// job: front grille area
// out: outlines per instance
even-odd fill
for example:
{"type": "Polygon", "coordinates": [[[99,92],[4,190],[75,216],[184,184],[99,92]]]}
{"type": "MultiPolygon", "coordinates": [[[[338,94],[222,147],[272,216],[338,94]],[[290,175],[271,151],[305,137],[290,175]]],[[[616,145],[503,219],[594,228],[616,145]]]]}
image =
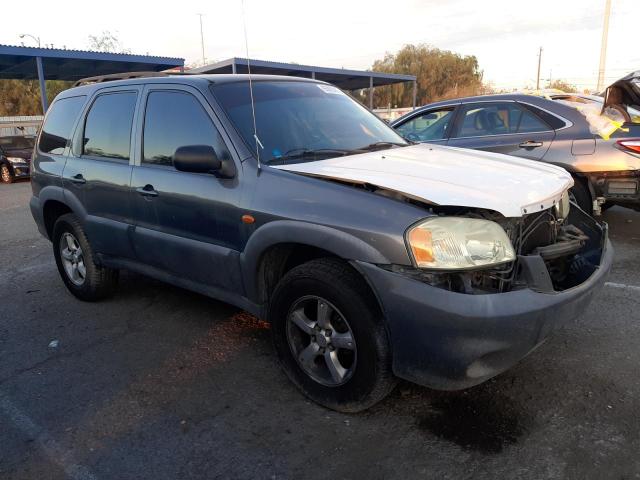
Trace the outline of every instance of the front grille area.
{"type": "Polygon", "coordinates": [[[560,225],[552,208],[538,213],[526,215],[519,221],[515,232],[511,236],[512,243],[518,255],[527,255],[533,252],[536,248],[550,245],[556,242],[560,225]]]}
{"type": "Polygon", "coordinates": [[[587,279],[599,264],[603,246],[603,227],[590,216],[574,206],[571,210],[568,218],[563,221],[558,219],[554,208],[526,216],[510,225],[511,231],[508,231],[518,257],[512,269],[507,288],[513,288],[522,285],[546,291],[562,291],[577,285],[587,279]],[[530,269],[535,265],[544,266],[548,275],[548,279],[536,280],[540,273],[534,274],[525,270],[530,269]]]}
{"type": "Polygon", "coordinates": [[[505,218],[493,212],[481,211],[454,212],[460,215],[491,220],[500,224],[508,234],[518,258],[513,262],[492,268],[473,271],[445,272],[433,272],[402,266],[390,265],[389,269],[408,276],[436,287],[459,293],[478,295],[499,293],[524,288],[546,293],[562,291],[583,283],[599,267],[606,237],[606,224],[600,224],[587,214],[573,205],[567,218],[563,221],[558,220],[554,208],[516,218],[505,218]]]}

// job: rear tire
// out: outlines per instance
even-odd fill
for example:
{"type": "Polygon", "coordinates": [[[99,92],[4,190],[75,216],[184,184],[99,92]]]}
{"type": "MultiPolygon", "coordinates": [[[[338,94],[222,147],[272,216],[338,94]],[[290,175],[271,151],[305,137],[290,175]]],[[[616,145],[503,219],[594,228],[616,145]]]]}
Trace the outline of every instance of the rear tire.
{"type": "Polygon", "coordinates": [[[6,164],[2,164],[1,166],[0,164],[0,178],[3,183],[9,184],[13,183],[14,179],[14,178],[9,168],[6,164]]]}
{"type": "Polygon", "coordinates": [[[99,266],[83,229],[76,216],[72,214],[66,214],[59,217],[54,225],[52,239],[55,260],[60,274],[66,286],[73,295],[84,301],[95,301],[103,299],[111,295],[114,291],[117,284],[118,270],[111,269],[99,266]]]}
{"type": "Polygon", "coordinates": [[[578,178],[574,177],[574,186],[570,190],[570,194],[573,198],[572,199],[581,209],[590,215],[594,214],[593,213],[593,204],[591,194],[587,186],[584,181],[578,178]]]}
{"type": "Polygon", "coordinates": [[[271,299],[268,317],[272,325],[274,345],[285,373],[304,394],[317,403],[331,409],[343,412],[357,412],[368,408],[381,400],[391,392],[397,382],[391,371],[391,353],[382,317],[375,298],[362,278],[353,268],[338,259],[324,258],[311,261],[293,268],[281,280],[276,287],[271,299]]]}

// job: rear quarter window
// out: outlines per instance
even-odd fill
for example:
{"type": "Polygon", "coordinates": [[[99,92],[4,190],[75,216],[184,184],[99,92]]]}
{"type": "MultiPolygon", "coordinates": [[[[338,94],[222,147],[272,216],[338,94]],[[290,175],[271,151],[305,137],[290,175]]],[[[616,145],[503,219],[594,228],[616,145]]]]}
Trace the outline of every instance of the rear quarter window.
{"type": "Polygon", "coordinates": [[[519,104],[530,111],[535,115],[542,120],[553,129],[556,130],[566,127],[567,123],[561,119],[554,115],[534,106],[524,103],[519,104]]]}
{"type": "Polygon", "coordinates": [[[72,132],[73,127],[86,100],[86,96],[79,96],[59,99],[52,104],[45,120],[39,140],[38,147],[41,152],[53,154],[63,154],[72,132]]]}

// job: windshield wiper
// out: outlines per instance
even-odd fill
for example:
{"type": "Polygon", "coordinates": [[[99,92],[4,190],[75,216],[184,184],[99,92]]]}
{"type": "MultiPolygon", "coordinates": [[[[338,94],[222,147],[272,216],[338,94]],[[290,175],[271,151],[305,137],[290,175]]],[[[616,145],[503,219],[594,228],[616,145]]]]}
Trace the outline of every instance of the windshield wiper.
{"type": "Polygon", "coordinates": [[[298,148],[287,151],[284,155],[275,158],[268,163],[273,164],[284,164],[290,160],[305,159],[311,159],[315,160],[319,156],[342,156],[358,152],[357,150],[335,149],[313,149],[298,148]]]}
{"type": "Polygon", "coordinates": [[[410,145],[407,143],[393,142],[383,141],[379,141],[360,148],[357,150],[364,151],[371,150],[375,150],[381,148],[390,148],[395,146],[400,147],[404,147],[410,145]]]}

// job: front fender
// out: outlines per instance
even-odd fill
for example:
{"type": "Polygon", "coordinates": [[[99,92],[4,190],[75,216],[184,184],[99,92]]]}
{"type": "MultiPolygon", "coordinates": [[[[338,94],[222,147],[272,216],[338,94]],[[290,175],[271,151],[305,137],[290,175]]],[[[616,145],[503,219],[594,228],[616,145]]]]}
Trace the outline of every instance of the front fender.
{"type": "Polygon", "coordinates": [[[262,256],[269,248],[278,244],[302,244],[322,249],[346,260],[355,260],[377,264],[386,264],[391,263],[381,252],[362,240],[350,234],[334,228],[322,225],[298,221],[286,220],[277,220],[261,226],[251,235],[240,258],[243,280],[246,290],[247,297],[254,302],[259,302],[258,281],[258,267],[262,256]]]}

